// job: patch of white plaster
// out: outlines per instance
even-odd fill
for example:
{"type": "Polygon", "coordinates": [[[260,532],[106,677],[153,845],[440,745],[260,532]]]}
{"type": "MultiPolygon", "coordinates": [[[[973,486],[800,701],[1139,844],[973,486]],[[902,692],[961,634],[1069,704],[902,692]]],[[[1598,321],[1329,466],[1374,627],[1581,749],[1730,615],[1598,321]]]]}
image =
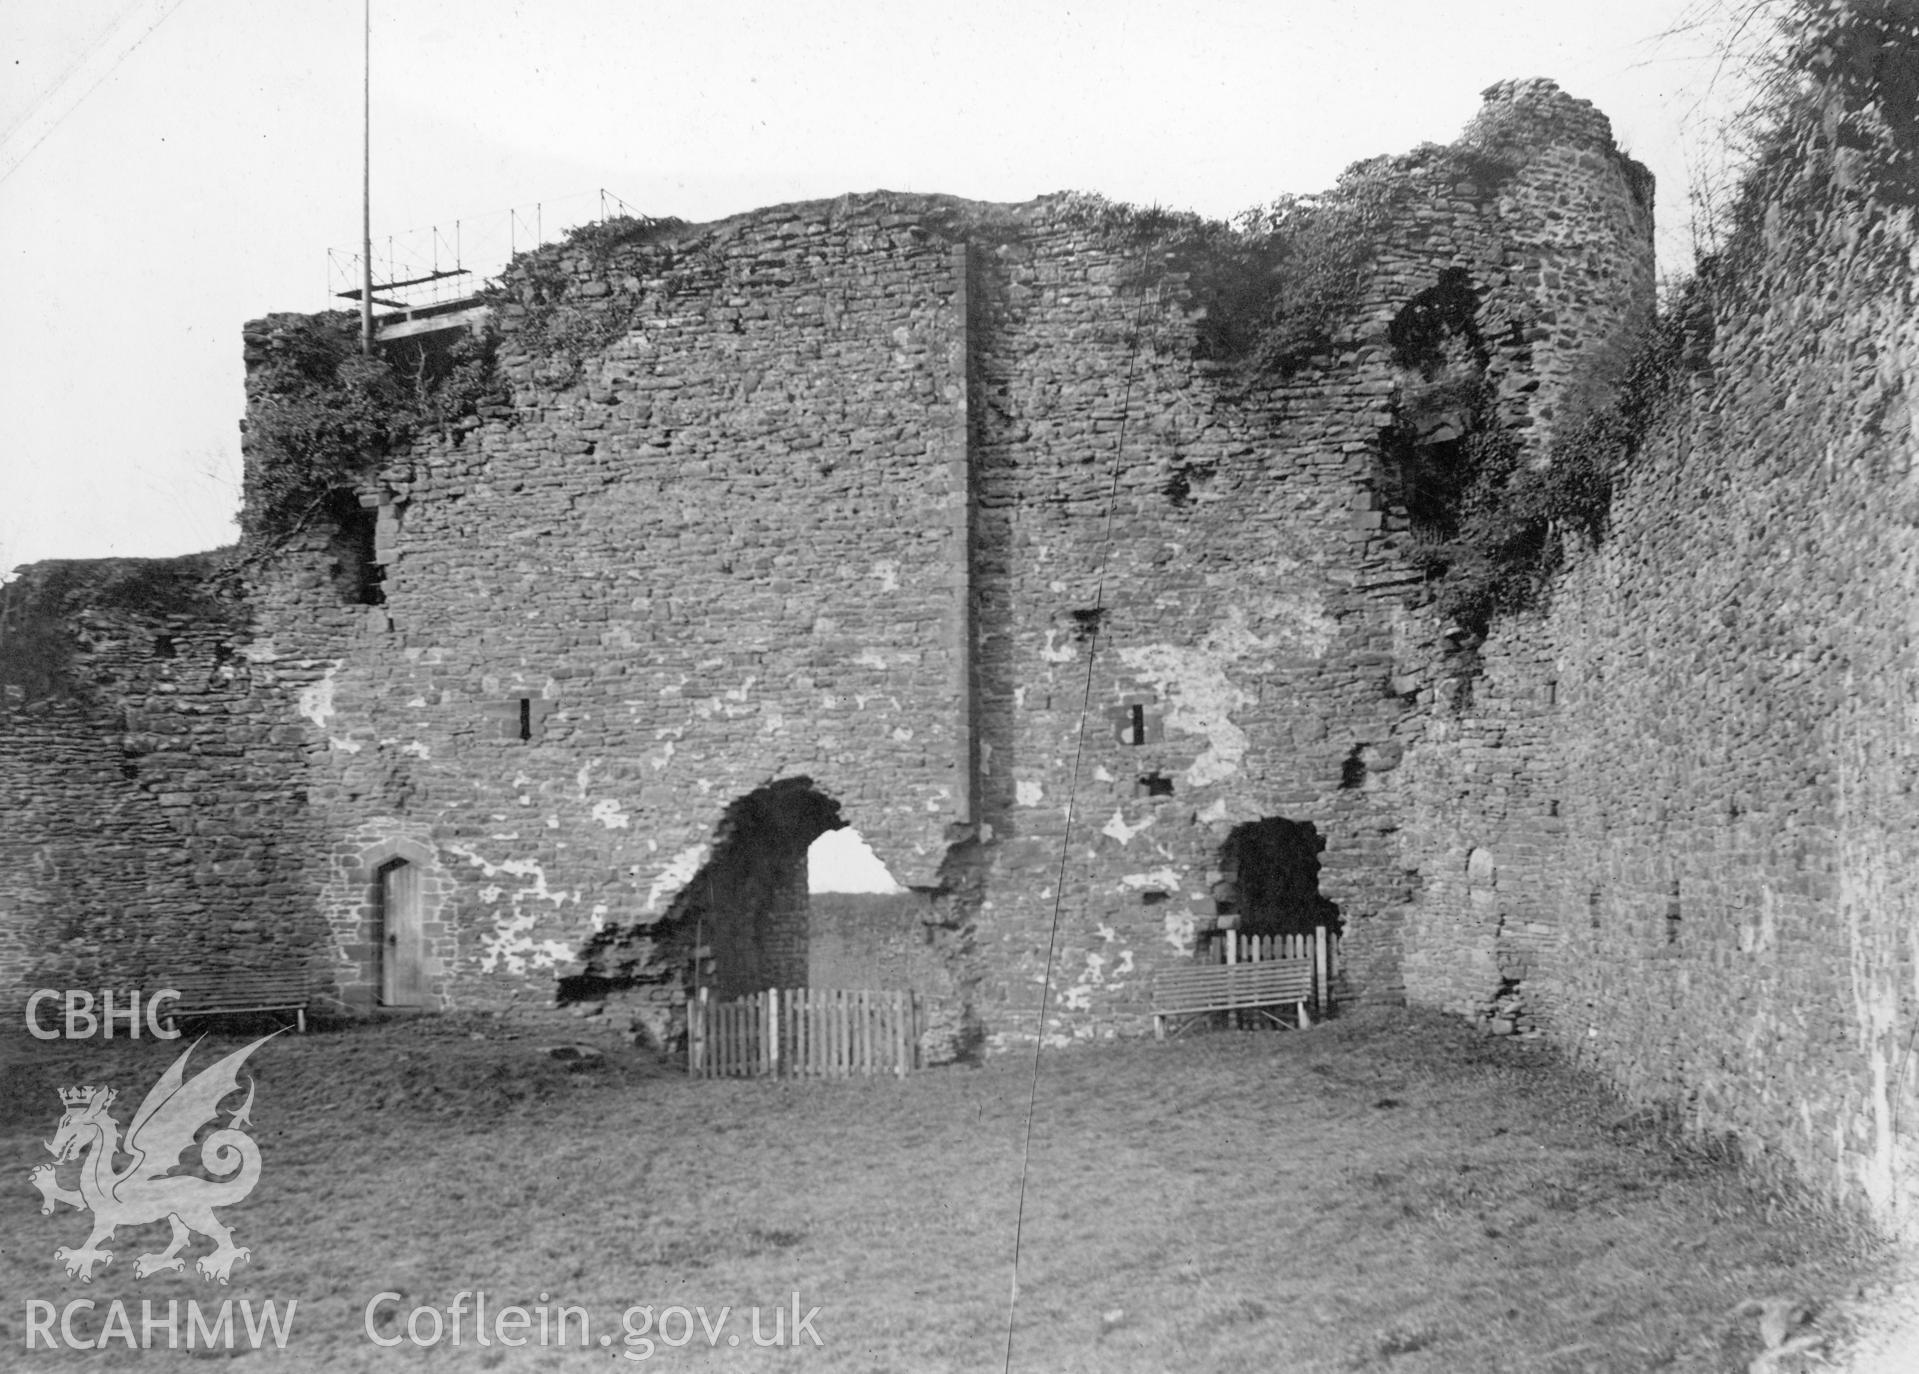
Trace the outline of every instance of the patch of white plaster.
{"type": "MultiPolygon", "coordinates": [[[[1092,992],[1100,987],[1118,988],[1123,986],[1123,979],[1134,971],[1133,952],[1129,949],[1121,949],[1115,961],[1108,953],[1088,952],[1082,972],[1062,995],[1063,1005],[1074,1010],[1088,1010],[1092,992]]],[[[1119,937],[1115,927],[1102,924],[1096,928],[1100,937],[1108,947],[1116,944],[1119,937]]]]}
{"type": "Polygon", "coordinates": [[[1163,937],[1170,948],[1180,956],[1189,956],[1193,953],[1196,931],[1196,918],[1191,912],[1169,907],[1163,923],[1163,937]]]}
{"type": "Polygon", "coordinates": [[[430,749],[424,742],[414,741],[401,746],[400,752],[405,755],[422,759],[430,758],[430,749]]]}
{"type": "Polygon", "coordinates": [[[608,829],[629,828],[629,817],[623,811],[619,802],[614,799],[605,799],[594,804],[590,812],[591,817],[608,829]]]}
{"type": "Polygon", "coordinates": [[[243,645],[239,651],[242,657],[253,663],[276,662],[279,656],[274,642],[270,637],[243,645]]]}
{"type": "Polygon", "coordinates": [[[1039,780],[1016,780],[1016,803],[1023,806],[1038,806],[1043,798],[1043,787],[1039,780]]]}
{"type": "Polygon", "coordinates": [[[492,878],[501,875],[532,879],[531,885],[523,887],[511,895],[516,903],[523,898],[546,901],[557,907],[570,900],[577,901],[580,894],[563,889],[556,891],[550,889],[542,866],[534,859],[509,860],[496,864],[487,860],[470,849],[455,845],[448,845],[449,852],[480,869],[482,876],[492,878]]]}
{"type": "Polygon", "coordinates": [[[1040,651],[1040,657],[1045,661],[1055,663],[1071,663],[1077,658],[1077,651],[1070,642],[1064,645],[1056,646],[1055,641],[1061,631],[1049,629],[1046,636],[1046,643],[1040,651]]]}
{"type": "Polygon", "coordinates": [[[1088,952],[1085,968],[1072,984],[1063,990],[1060,1004],[1067,1010],[1084,1011],[1089,1009],[1093,991],[1104,984],[1103,971],[1105,960],[1101,954],[1088,952]]]}
{"type": "Polygon", "coordinates": [[[644,908],[648,913],[660,910],[661,895],[676,893],[694,878],[707,859],[711,847],[705,843],[699,843],[683,850],[670,861],[651,885],[644,908]]]}
{"type": "Polygon", "coordinates": [[[991,762],[993,747],[990,742],[982,740],[978,743],[979,753],[979,768],[982,776],[989,775],[991,771],[991,762]]]}
{"type": "Polygon", "coordinates": [[[547,874],[535,860],[510,860],[498,865],[458,844],[449,844],[446,851],[479,868],[481,877],[516,877],[533,881],[514,887],[492,882],[480,889],[480,900],[490,906],[505,897],[509,910],[496,918],[490,933],[480,934],[480,969],[486,974],[502,968],[510,974],[573,962],[572,946],[561,940],[535,940],[531,933],[539,923],[539,913],[525,909],[533,902],[551,902],[557,911],[565,902],[579,902],[580,894],[547,887],[547,874]]]}
{"type": "Polygon", "coordinates": [[[1149,890],[1171,892],[1180,890],[1180,877],[1176,869],[1166,866],[1146,872],[1123,875],[1120,880],[1120,887],[1131,890],[1149,890]]]}
{"type": "Polygon", "coordinates": [[[343,665],[344,660],[335,660],[321,677],[301,690],[297,697],[296,710],[320,729],[325,729],[327,722],[334,714],[334,693],[336,676],[343,665]]]}
{"type": "Polygon", "coordinates": [[[896,560],[877,560],[872,566],[872,576],[878,580],[881,592],[893,592],[899,590],[898,575],[901,566],[896,560]]]}
{"type": "Polygon", "coordinates": [[[1337,629],[1322,613],[1318,620],[1294,618],[1298,622],[1269,640],[1251,633],[1243,608],[1235,606],[1194,646],[1159,644],[1120,649],[1120,658],[1142,679],[1152,684],[1167,702],[1166,728],[1204,736],[1209,745],[1186,771],[1185,782],[1194,788],[1216,783],[1237,773],[1248,746],[1248,738],[1230,717],[1234,709],[1251,704],[1256,697],[1233,682],[1228,670],[1257,673],[1271,669],[1261,655],[1284,640],[1321,657],[1337,629]]]}
{"type": "Polygon", "coordinates": [[[482,972],[491,973],[500,968],[511,974],[522,974],[534,968],[548,967],[569,962],[573,959],[571,947],[564,942],[555,940],[535,941],[529,935],[538,923],[538,913],[521,912],[498,923],[492,932],[481,936],[482,953],[478,964],[482,972]]]}
{"type": "Polygon", "coordinates": [[[882,671],[886,670],[889,665],[886,656],[878,650],[869,648],[861,651],[853,660],[856,665],[882,671]]]}
{"type": "Polygon", "coordinates": [[[1094,774],[1095,780],[1104,783],[1111,783],[1117,780],[1114,775],[1102,765],[1097,765],[1094,774]]]}
{"type": "Polygon", "coordinates": [[[1115,839],[1124,846],[1136,835],[1154,823],[1154,817],[1148,815],[1138,827],[1128,826],[1124,819],[1123,808],[1118,808],[1101,833],[1115,839]]]}

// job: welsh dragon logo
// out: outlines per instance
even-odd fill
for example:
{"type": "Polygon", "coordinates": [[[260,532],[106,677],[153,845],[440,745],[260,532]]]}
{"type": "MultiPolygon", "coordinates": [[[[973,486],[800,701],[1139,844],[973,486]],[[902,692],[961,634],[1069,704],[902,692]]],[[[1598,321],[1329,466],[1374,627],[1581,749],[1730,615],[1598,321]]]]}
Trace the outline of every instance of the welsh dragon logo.
{"type": "Polygon", "coordinates": [[[107,1111],[119,1094],[107,1086],[82,1086],[60,1090],[65,1110],[54,1139],[45,1146],[56,1161],[33,1168],[28,1179],[43,1196],[42,1215],[52,1214],[58,1202],[94,1214],[92,1233],[79,1249],[62,1246],[53,1251],[69,1275],[91,1283],[95,1267],[110,1264],[114,1253],[101,1247],[120,1226],[138,1226],[166,1219],[171,1225],[171,1244],[162,1252],[139,1255],[134,1267],[136,1278],[185,1268],[180,1253],[196,1231],[214,1241],[216,1249],[199,1259],[195,1268],[207,1279],[227,1283],[234,1262],[250,1257],[250,1249],[234,1246],[231,1230],[215,1217],[213,1208],[240,1202],[256,1187],[261,1171],[258,1144],[244,1131],[253,1102],[253,1080],[249,1077],[245,1102],[201,1144],[199,1161],[214,1179],[171,1174],[203,1125],[217,1120],[220,1101],[239,1089],[238,1069],[269,1036],[235,1051],[187,1080],[184,1070],[195,1046],[189,1046],[147,1093],[121,1140],[119,1123],[107,1111]],[[62,1187],[56,1177],[59,1166],[79,1159],[78,1188],[62,1187]],[[114,1166],[117,1155],[132,1157],[124,1169],[114,1166]]]}

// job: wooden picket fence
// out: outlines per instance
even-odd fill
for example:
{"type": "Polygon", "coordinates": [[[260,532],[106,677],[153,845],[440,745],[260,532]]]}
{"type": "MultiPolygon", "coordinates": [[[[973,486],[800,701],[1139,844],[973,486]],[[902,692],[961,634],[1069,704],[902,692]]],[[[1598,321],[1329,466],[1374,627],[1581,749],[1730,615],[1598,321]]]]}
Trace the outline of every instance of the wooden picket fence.
{"type": "Polygon", "coordinates": [[[1307,963],[1313,971],[1314,1008],[1322,1012],[1331,1005],[1331,988],[1339,970],[1339,936],[1320,925],[1311,934],[1249,935],[1234,931],[1216,932],[1198,952],[1198,964],[1209,965],[1295,961],[1307,963]]]}
{"type": "Polygon", "coordinates": [[[915,1067],[918,1034],[916,997],[912,992],[797,988],[771,989],[726,1003],[711,999],[703,987],[688,1007],[688,1069],[696,1077],[744,1076],[837,1077],[891,1073],[902,1076],[915,1067]]]}

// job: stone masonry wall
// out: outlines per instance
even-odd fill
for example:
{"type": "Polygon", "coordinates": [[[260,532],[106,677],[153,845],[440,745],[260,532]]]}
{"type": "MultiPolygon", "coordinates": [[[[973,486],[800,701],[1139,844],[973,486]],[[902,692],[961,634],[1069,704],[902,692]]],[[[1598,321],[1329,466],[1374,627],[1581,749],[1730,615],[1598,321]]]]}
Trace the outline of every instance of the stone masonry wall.
{"type": "Polygon", "coordinates": [[[1478,160],[1423,149],[1377,170],[1397,186],[1395,218],[1337,354],[1250,398],[1232,399],[1222,373],[1195,360],[1185,301],[1176,290],[1141,281],[1120,252],[1055,224],[998,250],[978,277],[979,664],[982,816],[990,830],[980,922],[982,1019],[998,1038],[1032,1033],[1058,896],[1060,924],[1048,1034],[1088,1036],[1138,1028],[1148,1008],[1152,970],[1188,958],[1216,924],[1227,886],[1219,851],[1236,825],[1268,817],[1312,824],[1325,840],[1319,886],[1343,933],[1344,995],[1392,999],[1402,995],[1400,918],[1421,876],[1397,852],[1406,801],[1395,770],[1457,674],[1406,554],[1407,519],[1380,448],[1410,381],[1388,344],[1390,323],[1447,271],[1461,271],[1479,298],[1478,327],[1504,420],[1533,444],[1576,377],[1651,309],[1650,187],[1643,171],[1616,152],[1603,116],[1544,81],[1498,85],[1460,147],[1478,160]],[[1125,742],[1135,706],[1145,738],[1125,742]],[[1091,706],[1083,748],[1078,734],[1082,700],[1091,706]]]}
{"type": "Polygon", "coordinates": [[[1910,1236],[1919,1188],[1919,916],[1910,879],[1919,860],[1914,731],[1919,715],[1913,589],[1919,582],[1916,490],[1919,236],[1911,207],[1839,195],[1775,209],[1738,266],[1712,279],[1711,335],[1694,338],[1685,395],[1657,432],[1615,502],[1610,536],[1557,586],[1548,615],[1496,628],[1471,708],[1434,724],[1404,771],[1421,823],[1407,832],[1407,856],[1428,878],[1405,938],[1410,996],[1491,1015],[1500,974],[1525,978],[1526,1012],[1639,1100],[1675,1104],[1700,1128],[1725,1131],[1910,1236]]]}
{"type": "MultiPolygon", "coordinates": [[[[1248,393],[1196,351],[1194,290],[1067,196],[1007,207],[888,193],[765,210],[710,226],[611,225],[517,261],[498,309],[498,391],[471,417],[389,456],[361,493],[381,595],[359,605],[361,542],[318,521],[254,568],[243,658],[271,680],[299,742],[299,848],[278,866],[331,936],[330,979],[351,1005],[380,1000],[383,960],[413,958],[430,1006],[542,1007],[602,973],[595,951],[710,962],[758,943],[783,967],[805,957],[793,902],[711,880],[742,799],[797,788],[851,823],[927,906],[922,926],[964,1008],[941,1037],[1033,1035],[1058,914],[1048,1035],[1097,1036],[1144,1028],[1153,970],[1191,959],[1213,929],[1232,923],[1236,876],[1221,851],[1237,827],[1271,818],[1313,828],[1321,900],[1343,939],[1343,996],[1402,996],[1402,922],[1424,873],[1399,847],[1411,799],[1398,770],[1461,679],[1408,550],[1394,435],[1436,445],[1460,417],[1417,412],[1420,363],[1395,355],[1392,324],[1446,281],[1470,292],[1469,355],[1516,431],[1542,435],[1649,301],[1649,188],[1592,108],[1537,80],[1496,86],[1464,141],[1374,164],[1396,207],[1345,325],[1326,354],[1248,393]],[[404,864],[420,942],[406,957],[385,947],[382,881],[404,864]]],[[[269,356],[284,320],[247,326],[249,364],[269,356]]]]}
{"type": "MultiPolygon", "coordinates": [[[[411,834],[435,853],[446,884],[435,909],[432,987],[442,1006],[545,1003],[597,934],[658,922],[709,857],[726,807],[774,779],[809,777],[909,883],[935,886],[952,830],[967,819],[967,719],[960,644],[965,399],[963,269],[951,239],[883,200],[844,201],[616,245],[604,259],[561,247],[516,267],[521,300],[502,316],[501,368],[512,396],[464,431],[431,437],[388,466],[366,499],[382,503],[384,605],[348,608],[296,550],[261,594],[280,653],[320,667],[304,701],[324,754],[316,805],[328,818],[335,864],[354,864],[368,833],[411,834]],[[622,312],[622,324],[574,375],[556,352],[536,349],[529,320],[547,304],[622,312]]],[[[325,914],[345,933],[364,924],[364,880],[353,866],[321,895],[325,914]]],[[[346,958],[341,982],[371,992],[374,971],[346,958]]]]}
{"type": "Polygon", "coordinates": [[[923,893],[895,894],[851,893],[812,893],[810,899],[812,922],[806,984],[812,987],[919,992],[923,998],[936,999],[952,994],[951,974],[926,935],[934,916],[923,893]]]}
{"type": "Polygon", "coordinates": [[[18,1028],[18,1001],[36,987],[158,990],[167,976],[212,965],[310,971],[317,991],[326,987],[326,935],[313,916],[310,886],[298,879],[311,840],[303,825],[304,740],[271,669],[248,656],[247,607],[221,588],[212,555],[172,560],[112,560],[34,564],[5,589],[5,699],[0,711],[0,952],[0,1001],[18,1028]]]}

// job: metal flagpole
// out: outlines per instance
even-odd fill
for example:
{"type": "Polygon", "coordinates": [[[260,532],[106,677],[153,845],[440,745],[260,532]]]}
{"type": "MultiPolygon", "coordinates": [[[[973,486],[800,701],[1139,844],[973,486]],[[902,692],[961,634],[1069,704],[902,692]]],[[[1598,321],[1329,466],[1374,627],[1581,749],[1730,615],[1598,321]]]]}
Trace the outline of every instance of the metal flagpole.
{"type": "Polygon", "coordinates": [[[363,196],[361,310],[361,346],[364,356],[372,353],[372,284],[370,206],[370,0],[363,0],[363,196]]]}

